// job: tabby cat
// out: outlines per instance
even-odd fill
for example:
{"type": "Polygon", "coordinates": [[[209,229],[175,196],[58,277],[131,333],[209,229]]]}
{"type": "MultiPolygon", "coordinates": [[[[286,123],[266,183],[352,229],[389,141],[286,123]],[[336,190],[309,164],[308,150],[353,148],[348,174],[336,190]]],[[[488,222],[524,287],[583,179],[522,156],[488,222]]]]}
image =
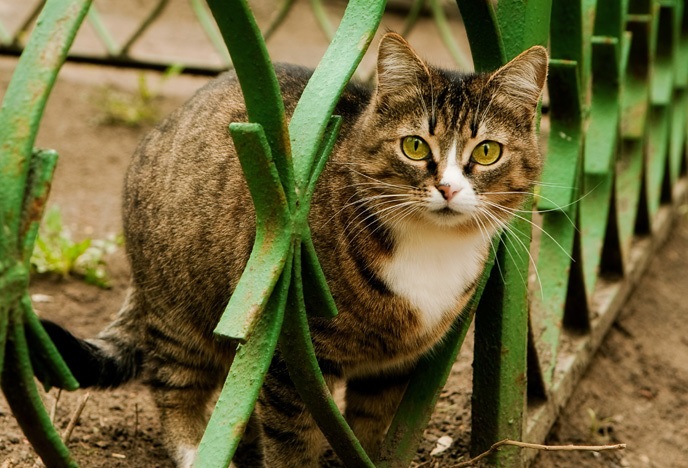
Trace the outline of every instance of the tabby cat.
{"type": "MultiPolygon", "coordinates": [[[[490,240],[521,205],[539,175],[542,163],[536,140],[536,109],[547,74],[547,56],[544,47],[532,47],[492,74],[460,74],[426,65],[399,34],[387,33],[380,42],[375,90],[354,82],[348,85],[335,110],[344,119],[337,143],[318,184],[309,219],[315,245],[340,314],[336,318],[310,318],[313,343],[328,385],[345,382],[345,415],[367,452],[375,455],[406,385],[408,375],[420,357],[441,341],[473,294],[490,248],[490,240]]],[[[159,411],[166,445],[178,466],[190,466],[207,422],[207,408],[225,378],[236,346],[212,333],[247,262],[255,236],[253,205],[228,130],[228,123],[247,120],[243,98],[235,75],[227,72],[200,89],[191,100],[166,119],[140,143],[126,175],[124,201],[124,232],[133,276],[128,296],[115,321],[95,338],[81,341],[54,323],[44,323],[82,387],[112,388],[139,377],[149,386],[159,411]]],[[[239,457],[249,466],[317,467],[323,446],[319,430],[295,390],[278,350],[268,373],[239,457]]],[[[284,64],[276,69],[287,113],[290,117],[312,71],[284,64]]]]}

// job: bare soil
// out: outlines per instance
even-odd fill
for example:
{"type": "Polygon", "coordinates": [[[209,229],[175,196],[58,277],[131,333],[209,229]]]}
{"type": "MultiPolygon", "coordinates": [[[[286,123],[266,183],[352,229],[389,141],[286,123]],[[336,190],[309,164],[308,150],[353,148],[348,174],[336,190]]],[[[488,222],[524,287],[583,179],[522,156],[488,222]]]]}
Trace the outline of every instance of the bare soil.
{"type": "Polygon", "coordinates": [[[679,468],[688,466],[688,327],[686,320],[688,284],[688,205],[683,205],[681,215],[668,241],[655,258],[640,284],[614,324],[584,377],[550,435],[549,442],[555,444],[582,444],[627,443],[627,450],[620,452],[592,453],[588,452],[568,453],[542,452],[534,466],[541,468],[558,466],[679,468]]]}
{"type": "MultiPolygon", "coordinates": [[[[585,452],[541,453],[535,461],[536,467],[688,467],[688,307],[685,301],[688,288],[688,205],[666,245],[657,255],[642,282],[604,342],[596,358],[552,432],[550,442],[556,444],[596,444],[618,441],[629,444],[626,451],[600,454],[585,452]]],[[[49,204],[58,205],[75,238],[102,238],[121,231],[120,204],[123,173],[137,142],[152,124],[131,127],[104,124],[103,86],[135,93],[140,73],[81,65],[65,65],[49,102],[37,145],[57,149],[60,155],[49,204]]],[[[162,445],[156,412],[145,388],[134,384],[112,391],[92,393],[68,446],[76,459],[83,467],[172,467],[162,445]]],[[[72,278],[33,277],[31,287],[37,312],[85,337],[93,336],[112,319],[123,299],[129,273],[122,249],[106,258],[112,287],[106,291],[72,278]]],[[[415,463],[424,466],[451,466],[466,457],[470,428],[470,338],[457,362],[426,433],[415,463]],[[451,447],[437,457],[428,455],[441,435],[453,438],[451,447]]],[[[5,400],[0,396],[0,468],[33,466],[36,456],[14,420],[5,400]]],[[[163,91],[155,103],[162,116],[180,104],[208,79],[180,76],[160,85],[159,75],[146,73],[150,86],[163,91]]],[[[62,393],[56,410],[55,425],[62,431],[86,392],[62,393]]],[[[16,60],[0,58],[0,93],[4,93],[16,60]]],[[[439,51],[437,36],[418,35],[415,44],[421,50],[439,51]]],[[[318,46],[296,52],[301,63],[312,64],[318,46]]],[[[294,51],[277,42],[277,57],[293,60],[294,51]]],[[[48,409],[54,405],[57,393],[55,389],[43,396],[48,409]]],[[[399,20],[392,20],[387,26],[399,30],[399,20]]]]}

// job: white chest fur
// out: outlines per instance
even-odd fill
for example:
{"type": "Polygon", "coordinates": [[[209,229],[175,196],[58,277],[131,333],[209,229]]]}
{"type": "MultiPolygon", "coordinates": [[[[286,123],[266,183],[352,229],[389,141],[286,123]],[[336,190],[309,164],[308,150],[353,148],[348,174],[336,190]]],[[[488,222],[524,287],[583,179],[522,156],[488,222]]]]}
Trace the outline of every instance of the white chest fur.
{"type": "Polygon", "coordinates": [[[419,312],[422,323],[426,331],[437,325],[445,313],[455,308],[458,300],[468,286],[473,283],[482,270],[482,264],[488,239],[480,233],[460,235],[454,232],[428,228],[408,230],[398,236],[394,257],[383,268],[382,273],[387,285],[394,293],[407,299],[419,312]]]}

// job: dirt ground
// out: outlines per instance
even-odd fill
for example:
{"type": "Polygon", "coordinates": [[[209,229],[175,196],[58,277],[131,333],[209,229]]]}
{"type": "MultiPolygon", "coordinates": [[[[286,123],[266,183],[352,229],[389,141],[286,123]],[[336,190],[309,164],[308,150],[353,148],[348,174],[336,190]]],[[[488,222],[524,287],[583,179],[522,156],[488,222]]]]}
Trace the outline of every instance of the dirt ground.
{"type": "Polygon", "coordinates": [[[684,205],[681,216],[668,241],[653,260],[639,287],[623,309],[553,430],[547,442],[554,444],[626,443],[629,447],[624,452],[590,453],[542,452],[534,465],[538,468],[567,466],[605,467],[644,467],[663,468],[688,466],[688,345],[686,317],[688,310],[685,299],[688,288],[686,277],[688,265],[688,206],[684,205]]]}
{"type": "MultiPolygon", "coordinates": [[[[626,451],[601,454],[586,452],[540,453],[534,464],[538,467],[688,467],[688,326],[685,296],[688,291],[688,204],[665,246],[657,255],[639,287],[617,321],[552,432],[549,442],[555,444],[597,444],[620,441],[629,445],[626,451]]],[[[137,142],[153,125],[127,126],[104,123],[107,110],[102,97],[113,89],[134,95],[141,73],[83,65],[65,65],[48,104],[37,146],[55,148],[60,155],[49,204],[58,206],[75,238],[103,238],[121,231],[120,204],[123,173],[137,142]]],[[[156,412],[144,387],[134,384],[112,391],[92,393],[68,446],[80,465],[86,467],[172,467],[162,447],[156,412]]],[[[95,335],[110,320],[122,302],[128,279],[128,268],[122,249],[106,258],[112,289],[103,290],[76,279],[34,278],[30,287],[36,310],[40,315],[68,326],[74,333],[86,337],[95,335]]],[[[466,457],[470,429],[471,349],[464,349],[461,354],[438,405],[414,465],[450,467],[466,457]],[[454,439],[450,448],[435,458],[429,455],[441,435],[454,439]]],[[[33,466],[36,456],[15,422],[4,399],[0,396],[0,468],[33,466]]],[[[145,73],[148,85],[161,93],[153,105],[162,116],[180,104],[208,79],[182,75],[163,83],[155,73],[145,73]]],[[[55,425],[62,431],[86,392],[63,393],[56,408],[55,425]]],[[[3,57],[0,61],[0,94],[4,93],[16,60],[3,57]]],[[[438,39],[419,35],[411,42],[421,50],[438,51],[438,39]]],[[[300,63],[309,64],[322,53],[313,49],[299,51],[300,63]]],[[[271,51],[283,60],[291,59],[285,48],[279,40],[271,51]]],[[[54,389],[43,397],[49,409],[54,405],[57,393],[54,389]]],[[[391,19],[386,26],[399,30],[399,20],[391,19]]]]}

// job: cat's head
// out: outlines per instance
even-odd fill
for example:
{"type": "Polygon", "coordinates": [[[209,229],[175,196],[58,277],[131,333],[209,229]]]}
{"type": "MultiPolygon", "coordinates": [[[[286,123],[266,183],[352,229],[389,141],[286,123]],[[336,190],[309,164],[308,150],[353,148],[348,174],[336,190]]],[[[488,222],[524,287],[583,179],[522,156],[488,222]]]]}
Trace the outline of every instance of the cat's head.
{"type": "Polygon", "coordinates": [[[444,227],[495,232],[518,209],[540,174],[542,164],[535,132],[537,106],[547,75],[547,54],[543,47],[536,46],[524,52],[493,73],[461,74],[435,68],[424,63],[401,36],[390,32],[381,39],[377,68],[377,88],[359,127],[357,167],[362,196],[381,219],[392,225],[418,221],[444,227]]]}

